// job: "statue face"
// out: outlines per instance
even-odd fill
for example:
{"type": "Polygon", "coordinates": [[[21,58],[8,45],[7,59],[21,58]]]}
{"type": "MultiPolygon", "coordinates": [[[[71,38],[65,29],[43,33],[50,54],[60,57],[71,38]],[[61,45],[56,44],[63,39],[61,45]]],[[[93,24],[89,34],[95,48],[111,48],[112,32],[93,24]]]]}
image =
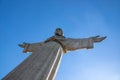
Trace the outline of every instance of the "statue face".
{"type": "Polygon", "coordinates": [[[55,32],[55,35],[59,36],[63,36],[63,32],[61,28],[57,28],[55,32]]]}

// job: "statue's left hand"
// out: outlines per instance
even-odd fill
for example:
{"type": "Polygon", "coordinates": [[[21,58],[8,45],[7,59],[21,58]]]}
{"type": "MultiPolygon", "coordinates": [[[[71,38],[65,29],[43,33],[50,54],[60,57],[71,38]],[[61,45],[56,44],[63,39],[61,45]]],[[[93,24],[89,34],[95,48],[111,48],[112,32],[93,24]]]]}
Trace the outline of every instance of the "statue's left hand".
{"type": "Polygon", "coordinates": [[[103,37],[100,37],[99,35],[97,36],[91,37],[93,40],[93,42],[99,42],[103,41],[106,37],[107,36],[103,37]]]}

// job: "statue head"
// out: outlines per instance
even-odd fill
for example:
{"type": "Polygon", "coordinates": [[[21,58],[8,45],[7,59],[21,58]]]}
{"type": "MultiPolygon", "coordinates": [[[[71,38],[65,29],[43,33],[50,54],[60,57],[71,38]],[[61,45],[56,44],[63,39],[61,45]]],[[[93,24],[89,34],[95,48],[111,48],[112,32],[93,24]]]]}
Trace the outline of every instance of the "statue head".
{"type": "Polygon", "coordinates": [[[55,31],[55,36],[64,36],[64,34],[61,28],[57,28],[55,31]]]}

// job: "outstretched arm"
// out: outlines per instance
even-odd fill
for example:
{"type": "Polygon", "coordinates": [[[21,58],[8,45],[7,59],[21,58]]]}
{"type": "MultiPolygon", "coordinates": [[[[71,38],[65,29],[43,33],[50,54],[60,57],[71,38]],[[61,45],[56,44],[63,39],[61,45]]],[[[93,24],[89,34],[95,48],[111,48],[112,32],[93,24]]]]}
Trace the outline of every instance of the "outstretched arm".
{"type": "Polygon", "coordinates": [[[20,47],[25,49],[23,51],[24,53],[36,51],[34,50],[37,49],[42,45],[45,43],[34,43],[30,44],[30,43],[23,42],[22,44],[18,44],[19,47],[20,45],[20,47]]]}
{"type": "Polygon", "coordinates": [[[86,49],[90,49],[94,47],[94,43],[99,42],[100,42],[106,38],[107,37],[103,37],[95,36],[93,37],[86,38],[78,39],[66,38],[64,42],[63,40],[63,43],[68,51],[76,50],[86,48],[86,49]]]}

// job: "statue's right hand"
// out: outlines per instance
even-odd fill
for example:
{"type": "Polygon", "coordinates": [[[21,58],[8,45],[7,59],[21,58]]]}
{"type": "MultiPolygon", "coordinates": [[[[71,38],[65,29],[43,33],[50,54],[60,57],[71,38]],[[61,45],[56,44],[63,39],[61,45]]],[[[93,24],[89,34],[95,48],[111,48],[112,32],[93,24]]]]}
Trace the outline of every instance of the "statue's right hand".
{"type": "Polygon", "coordinates": [[[24,48],[26,46],[23,44],[18,44],[18,46],[24,48]]]}
{"type": "Polygon", "coordinates": [[[25,48],[25,46],[29,43],[23,42],[23,44],[19,44],[17,45],[23,48],[25,48]]]}

